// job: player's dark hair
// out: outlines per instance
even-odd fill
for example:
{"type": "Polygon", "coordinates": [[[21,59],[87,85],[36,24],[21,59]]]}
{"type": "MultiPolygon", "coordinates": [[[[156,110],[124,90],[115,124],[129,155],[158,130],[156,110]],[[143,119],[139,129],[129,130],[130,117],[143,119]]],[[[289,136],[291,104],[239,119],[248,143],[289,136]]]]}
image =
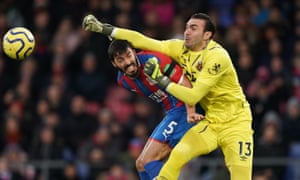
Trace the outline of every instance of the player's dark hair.
{"type": "Polygon", "coordinates": [[[127,50],[127,48],[132,48],[133,50],[133,47],[131,43],[126,40],[113,40],[110,44],[108,48],[108,55],[110,60],[113,61],[114,61],[114,57],[117,55],[125,53],[127,50]]]}
{"type": "Polygon", "coordinates": [[[196,19],[200,19],[205,20],[206,24],[205,25],[205,31],[208,31],[212,33],[212,36],[209,38],[212,39],[216,31],[216,29],[215,25],[211,19],[210,16],[206,15],[208,14],[201,13],[198,13],[194,14],[190,17],[196,19]]]}

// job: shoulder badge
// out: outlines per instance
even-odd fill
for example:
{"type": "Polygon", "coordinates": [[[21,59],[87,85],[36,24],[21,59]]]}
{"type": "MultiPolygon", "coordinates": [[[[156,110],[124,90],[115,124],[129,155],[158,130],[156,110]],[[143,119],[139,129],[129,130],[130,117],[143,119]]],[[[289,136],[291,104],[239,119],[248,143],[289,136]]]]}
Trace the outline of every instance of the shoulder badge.
{"type": "Polygon", "coordinates": [[[212,75],[215,75],[219,73],[221,66],[221,64],[219,64],[215,63],[211,68],[208,68],[208,73],[212,75]]]}

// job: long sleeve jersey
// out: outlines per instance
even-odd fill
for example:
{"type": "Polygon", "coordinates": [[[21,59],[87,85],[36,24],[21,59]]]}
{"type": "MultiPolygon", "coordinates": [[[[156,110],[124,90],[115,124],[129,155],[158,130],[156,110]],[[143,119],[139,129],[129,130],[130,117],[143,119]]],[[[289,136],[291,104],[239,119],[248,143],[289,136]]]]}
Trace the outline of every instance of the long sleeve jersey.
{"type": "Polygon", "coordinates": [[[117,39],[125,39],[131,42],[135,48],[161,52],[172,58],[184,69],[184,73],[191,82],[194,88],[188,88],[175,83],[171,83],[166,90],[179,99],[188,104],[194,105],[198,102],[205,111],[206,119],[212,122],[223,122],[231,120],[236,115],[238,115],[245,110],[244,107],[249,108],[249,104],[246,99],[238,80],[237,74],[230,57],[227,51],[218,43],[212,40],[211,39],[206,48],[200,51],[191,51],[184,46],[184,41],[176,39],[159,41],[145,36],[138,32],[126,29],[119,28],[115,28],[112,34],[113,37],[117,39]]]}

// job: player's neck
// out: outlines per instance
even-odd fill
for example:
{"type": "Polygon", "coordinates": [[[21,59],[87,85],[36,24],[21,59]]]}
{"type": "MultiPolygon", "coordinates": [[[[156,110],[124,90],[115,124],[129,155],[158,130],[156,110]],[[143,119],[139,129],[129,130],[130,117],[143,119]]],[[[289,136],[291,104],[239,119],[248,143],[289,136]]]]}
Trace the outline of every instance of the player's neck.
{"type": "Polygon", "coordinates": [[[190,50],[195,51],[201,51],[205,49],[208,45],[210,41],[210,39],[208,40],[202,41],[202,43],[201,43],[197,46],[196,46],[190,50]]]}

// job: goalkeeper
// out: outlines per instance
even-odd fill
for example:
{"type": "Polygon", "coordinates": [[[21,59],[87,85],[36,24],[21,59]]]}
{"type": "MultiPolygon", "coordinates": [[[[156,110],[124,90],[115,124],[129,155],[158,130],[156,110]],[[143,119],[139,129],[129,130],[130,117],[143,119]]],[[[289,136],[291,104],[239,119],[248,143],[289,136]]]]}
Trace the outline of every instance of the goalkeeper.
{"type": "Polygon", "coordinates": [[[145,71],[150,77],[157,81],[160,86],[179,99],[191,105],[199,103],[205,111],[205,119],[190,129],[172,151],[168,160],[164,165],[157,179],[174,180],[178,179],[181,168],[191,159],[200,155],[207,154],[219,147],[221,148],[225,158],[225,163],[230,173],[231,180],[250,180],[252,176],[253,142],[252,117],[249,105],[238,81],[237,75],[229,55],[223,47],[213,40],[215,30],[215,26],[208,15],[202,13],[198,13],[191,16],[186,25],[184,36],[184,40],[171,40],[159,41],[145,36],[138,32],[126,29],[114,27],[110,25],[101,23],[93,15],[87,15],[83,21],[83,26],[85,30],[93,31],[107,35],[117,39],[126,39],[132,43],[134,47],[142,49],[157,51],[164,53],[175,60],[184,70],[185,74],[192,84],[194,88],[188,88],[170,81],[170,79],[159,72],[159,66],[155,60],[149,61],[146,66],[145,71]]]}

